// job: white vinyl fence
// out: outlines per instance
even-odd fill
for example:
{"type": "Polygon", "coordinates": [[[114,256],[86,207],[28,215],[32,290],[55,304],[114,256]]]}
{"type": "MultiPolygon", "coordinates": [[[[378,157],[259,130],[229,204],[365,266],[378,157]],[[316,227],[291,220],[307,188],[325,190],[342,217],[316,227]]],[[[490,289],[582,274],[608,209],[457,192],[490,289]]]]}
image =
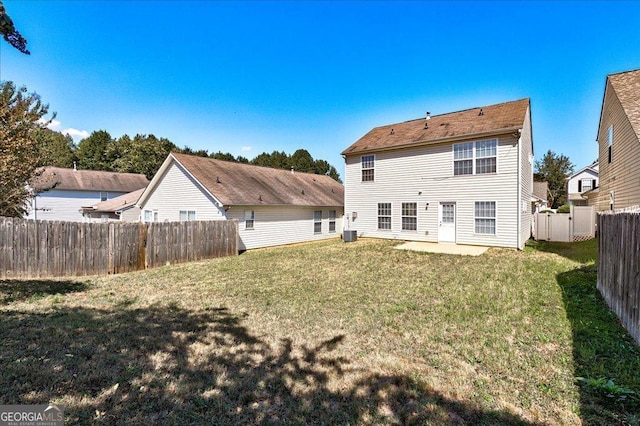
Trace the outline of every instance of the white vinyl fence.
{"type": "Polygon", "coordinates": [[[536,213],[533,215],[534,223],[533,235],[536,240],[540,240],[564,242],[582,241],[590,239],[595,237],[596,227],[596,219],[595,206],[572,206],[570,213],[536,213]]]}

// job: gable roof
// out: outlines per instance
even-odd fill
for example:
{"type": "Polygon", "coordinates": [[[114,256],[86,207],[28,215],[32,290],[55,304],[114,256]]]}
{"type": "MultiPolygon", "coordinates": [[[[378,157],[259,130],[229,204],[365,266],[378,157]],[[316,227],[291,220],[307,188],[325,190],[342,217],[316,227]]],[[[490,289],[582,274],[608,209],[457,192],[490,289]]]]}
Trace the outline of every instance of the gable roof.
{"type": "Polygon", "coordinates": [[[52,188],[66,190],[93,191],[118,192],[131,192],[146,187],[149,182],[145,175],[141,174],[109,172],[108,171],[78,170],[48,166],[44,168],[42,174],[35,179],[30,185],[37,190],[46,190],[52,188]]]}
{"type": "Polygon", "coordinates": [[[584,172],[588,170],[595,174],[595,175],[599,175],[599,168],[597,160],[596,162],[582,168],[576,172],[569,176],[564,179],[569,180],[584,172]]]}
{"type": "Polygon", "coordinates": [[[260,205],[323,206],[344,206],[344,186],[328,176],[298,172],[219,160],[191,155],[171,153],[165,161],[147,189],[140,198],[138,205],[144,203],[153,190],[158,185],[162,175],[173,162],[177,163],[201,185],[212,196],[226,206],[239,205],[255,206],[260,205]]]}
{"type": "Polygon", "coordinates": [[[342,152],[343,155],[409,147],[419,145],[436,143],[459,139],[488,136],[515,131],[523,127],[526,114],[530,104],[529,98],[519,100],[432,116],[428,121],[428,128],[425,130],[425,118],[418,119],[377,127],[372,130],[342,152]]]}
{"type": "Polygon", "coordinates": [[[87,207],[83,207],[83,210],[94,212],[101,212],[103,213],[121,211],[133,207],[140,197],[146,188],[146,187],[134,191],[99,203],[95,205],[87,207]]]}
{"type": "Polygon", "coordinates": [[[640,138],[640,69],[607,75],[607,78],[611,85],[637,137],[640,138]]]}

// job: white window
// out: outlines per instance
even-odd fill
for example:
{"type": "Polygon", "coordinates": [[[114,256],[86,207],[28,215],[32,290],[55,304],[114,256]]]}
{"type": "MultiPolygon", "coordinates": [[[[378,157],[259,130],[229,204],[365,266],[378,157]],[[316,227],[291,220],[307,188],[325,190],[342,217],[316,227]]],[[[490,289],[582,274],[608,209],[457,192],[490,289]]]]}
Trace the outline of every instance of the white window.
{"type": "Polygon", "coordinates": [[[147,223],[152,222],[153,220],[153,212],[150,210],[144,210],[144,222],[147,223]]]}
{"type": "Polygon", "coordinates": [[[492,201],[483,201],[479,202],[475,202],[475,234],[483,234],[496,235],[496,203],[492,201]]]}
{"type": "Polygon", "coordinates": [[[106,192],[100,192],[100,201],[103,202],[107,200],[108,198],[108,193],[106,192]]]}
{"type": "Polygon", "coordinates": [[[322,211],[314,211],[314,234],[318,234],[322,232],[322,211]]]}
{"type": "Polygon", "coordinates": [[[245,210],[244,214],[245,228],[246,229],[254,229],[255,219],[255,211],[251,210],[245,210]]]}
{"type": "Polygon", "coordinates": [[[101,222],[108,222],[109,216],[108,214],[101,214],[101,222]]]}
{"type": "Polygon", "coordinates": [[[153,212],[153,220],[154,222],[158,222],[158,212],[159,211],[155,210],[153,212]]]}
{"type": "Polygon", "coordinates": [[[336,211],[334,210],[330,210],[329,213],[329,232],[335,232],[336,230],[336,211]]]}
{"type": "Polygon", "coordinates": [[[453,144],[454,164],[454,175],[466,175],[479,174],[496,173],[497,167],[497,139],[491,139],[482,141],[453,144]]]}
{"type": "Polygon", "coordinates": [[[370,181],[374,181],[374,177],[375,155],[366,155],[361,157],[362,177],[362,182],[370,181]]]}
{"type": "Polygon", "coordinates": [[[378,203],[378,230],[391,230],[391,203],[378,203]]]}
{"type": "Polygon", "coordinates": [[[578,192],[583,192],[588,191],[594,188],[595,183],[595,179],[580,179],[578,183],[578,192]]]}
{"type": "Polygon", "coordinates": [[[467,143],[455,144],[453,145],[454,153],[454,175],[460,175],[473,174],[473,142],[467,143]]]}
{"type": "Polygon", "coordinates": [[[181,210],[179,213],[179,219],[181,222],[184,221],[195,221],[196,219],[196,211],[185,211],[181,210]]]}
{"type": "Polygon", "coordinates": [[[417,203],[413,202],[414,203],[402,203],[402,230],[408,230],[413,231],[417,230],[417,203]]]}

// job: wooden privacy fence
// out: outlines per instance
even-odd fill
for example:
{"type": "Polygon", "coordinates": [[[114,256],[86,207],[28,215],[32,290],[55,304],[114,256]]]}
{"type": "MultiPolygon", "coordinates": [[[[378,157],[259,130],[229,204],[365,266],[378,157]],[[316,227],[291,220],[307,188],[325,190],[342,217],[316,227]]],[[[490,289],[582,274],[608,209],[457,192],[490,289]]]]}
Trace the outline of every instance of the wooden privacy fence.
{"type": "Polygon", "coordinates": [[[0,278],[27,277],[53,277],[110,274],[139,270],[169,264],[238,254],[238,222],[233,220],[156,223],[89,223],[27,220],[0,217],[0,278]]]}
{"type": "Polygon", "coordinates": [[[604,213],[598,214],[599,241],[598,246],[598,274],[597,287],[611,309],[619,318],[632,337],[640,344],[640,212],[634,213],[604,213]]]}

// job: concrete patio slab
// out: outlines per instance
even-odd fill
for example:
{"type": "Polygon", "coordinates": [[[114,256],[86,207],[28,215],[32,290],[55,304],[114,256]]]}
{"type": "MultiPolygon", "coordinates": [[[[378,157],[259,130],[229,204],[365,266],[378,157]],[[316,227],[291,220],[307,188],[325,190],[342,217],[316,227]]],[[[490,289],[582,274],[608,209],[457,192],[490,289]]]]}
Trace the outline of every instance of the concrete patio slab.
{"type": "Polygon", "coordinates": [[[446,254],[477,256],[481,255],[487,251],[488,247],[481,246],[461,245],[450,243],[451,244],[443,243],[419,242],[407,242],[395,247],[395,249],[416,251],[433,253],[446,254]]]}

